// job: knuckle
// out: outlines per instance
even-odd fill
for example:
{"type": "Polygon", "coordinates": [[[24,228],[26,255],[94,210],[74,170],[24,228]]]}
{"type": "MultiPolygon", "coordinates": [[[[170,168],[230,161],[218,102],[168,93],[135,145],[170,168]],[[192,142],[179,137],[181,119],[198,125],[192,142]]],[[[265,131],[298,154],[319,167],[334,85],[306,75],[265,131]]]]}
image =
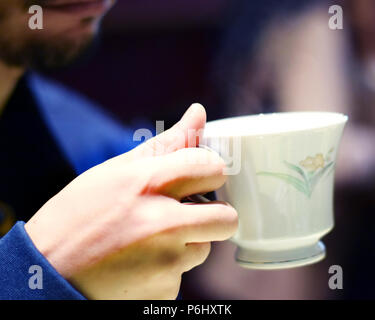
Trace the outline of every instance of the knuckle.
{"type": "Polygon", "coordinates": [[[227,212],[226,214],[228,226],[231,228],[233,233],[235,232],[238,226],[238,214],[236,210],[231,206],[228,203],[226,206],[227,212]]]}
{"type": "Polygon", "coordinates": [[[235,208],[228,203],[229,202],[221,201],[213,201],[211,202],[213,210],[217,210],[218,215],[221,219],[225,219],[228,222],[237,222],[238,218],[238,214],[235,208]]]}
{"type": "Polygon", "coordinates": [[[227,176],[226,176],[222,174],[221,175],[222,171],[219,171],[221,172],[216,175],[215,176],[215,181],[214,179],[215,184],[214,185],[214,189],[216,190],[223,186],[225,183],[227,179],[227,176]]]}
{"type": "Polygon", "coordinates": [[[213,165],[220,170],[224,169],[226,164],[224,160],[218,153],[204,149],[200,148],[195,148],[200,151],[199,152],[200,156],[207,160],[207,163],[211,165],[213,165]]]}
{"type": "Polygon", "coordinates": [[[218,154],[207,150],[202,148],[194,147],[192,148],[186,148],[178,150],[175,153],[176,156],[180,158],[184,158],[188,163],[195,164],[210,165],[218,171],[222,171],[225,167],[225,162],[218,154]]]}
{"type": "Polygon", "coordinates": [[[229,222],[236,224],[238,223],[238,214],[235,208],[230,205],[231,204],[226,203],[227,214],[229,222]]]}
{"type": "Polygon", "coordinates": [[[164,300],[175,300],[177,297],[180,290],[181,280],[181,275],[177,275],[179,276],[172,276],[174,277],[172,281],[166,287],[164,291],[161,296],[161,299],[164,300]]]}
{"type": "Polygon", "coordinates": [[[223,158],[218,154],[211,151],[207,151],[210,153],[211,161],[212,163],[216,164],[221,171],[226,167],[226,164],[223,158]]]}
{"type": "Polygon", "coordinates": [[[199,244],[198,249],[198,263],[200,264],[204,262],[206,260],[210,253],[211,249],[211,243],[209,242],[205,243],[203,243],[199,244]]]}
{"type": "Polygon", "coordinates": [[[141,194],[150,194],[155,193],[165,185],[173,174],[173,170],[167,173],[163,172],[162,159],[158,157],[153,157],[142,163],[142,172],[140,173],[142,186],[141,190],[141,194]]]}
{"type": "Polygon", "coordinates": [[[203,263],[207,258],[208,257],[211,250],[211,243],[209,242],[204,242],[202,243],[189,243],[185,246],[188,246],[187,255],[185,259],[185,266],[184,271],[187,271],[203,263]]]}
{"type": "Polygon", "coordinates": [[[226,227],[223,230],[223,236],[225,235],[226,239],[233,235],[236,231],[238,227],[238,215],[236,210],[229,204],[225,202],[221,202],[219,206],[218,212],[217,216],[218,216],[220,220],[222,225],[226,227]]]}

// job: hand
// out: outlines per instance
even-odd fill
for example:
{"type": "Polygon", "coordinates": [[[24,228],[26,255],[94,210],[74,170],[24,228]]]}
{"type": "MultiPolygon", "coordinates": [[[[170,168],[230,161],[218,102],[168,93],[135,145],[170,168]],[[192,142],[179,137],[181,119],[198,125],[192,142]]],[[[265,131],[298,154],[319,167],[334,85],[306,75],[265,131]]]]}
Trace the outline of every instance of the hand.
{"type": "Polygon", "coordinates": [[[186,196],[215,190],[224,184],[226,178],[223,174],[224,162],[217,154],[198,148],[187,148],[190,139],[187,132],[198,131],[198,138],[193,140],[194,147],[198,143],[206,120],[204,108],[199,105],[193,105],[175,126],[127,153],[111,159],[83,173],[47,202],[25,225],[26,230],[36,246],[59,273],[79,289],[87,298],[98,299],[175,299],[178,293],[182,273],[202,263],[209,254],[210,242],[224,240],[233,235],[237,227],[237,215],[235,210],[226,203],[215,202],[200,204],[179,202],[186,196]]]}

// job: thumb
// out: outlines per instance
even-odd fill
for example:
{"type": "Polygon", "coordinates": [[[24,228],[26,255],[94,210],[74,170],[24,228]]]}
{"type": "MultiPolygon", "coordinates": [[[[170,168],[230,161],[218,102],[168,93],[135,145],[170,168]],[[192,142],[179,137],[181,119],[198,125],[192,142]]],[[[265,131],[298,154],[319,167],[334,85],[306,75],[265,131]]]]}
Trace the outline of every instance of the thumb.
{"type": "Polygon", "coordinates": [[[179,121],[174,126],[142,144],[133,150],[132,153],[137,156],[153,156],[167,154],[183,148],[191,147],[195,147],[199,145],[199,141],[201,141],[206,120],[206,112],[202,104],[194,103],[188,109],[179,121]]]}

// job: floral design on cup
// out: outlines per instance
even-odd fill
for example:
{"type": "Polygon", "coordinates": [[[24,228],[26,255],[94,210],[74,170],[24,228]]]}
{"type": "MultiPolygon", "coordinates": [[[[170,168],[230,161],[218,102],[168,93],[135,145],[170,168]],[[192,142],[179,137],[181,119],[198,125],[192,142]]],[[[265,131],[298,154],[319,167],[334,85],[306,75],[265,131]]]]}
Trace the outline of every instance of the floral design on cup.
{"type": "Polygon", "coordinates": [[[320,153],[315,155],[315,157],[308,156],[305,160],[300,161],[300,166],[308,170],[309,171],[315,171],[320,168],[324,168],[324,158],[322,153],[320,153]]]}
{"type": "Polygon", "coordinates": [[[259,176],[268,176],[280,179],[289,184],[299,191],[305,194],[309,198],[310,198],[315,187],[320,179],[324,177],[329,175],[333,171],[334,167],[334,161],[331,160],[331,156],[334,149],[335,148],[331,148],[325,157],[322,153],[319,153],[314,156],[308,156],[297,165],[284,161],[285,166],[289,169],[294,171],[298,176],[293,175],[285,173],[280,173],[261,171],[256,173],[259,176]]]}

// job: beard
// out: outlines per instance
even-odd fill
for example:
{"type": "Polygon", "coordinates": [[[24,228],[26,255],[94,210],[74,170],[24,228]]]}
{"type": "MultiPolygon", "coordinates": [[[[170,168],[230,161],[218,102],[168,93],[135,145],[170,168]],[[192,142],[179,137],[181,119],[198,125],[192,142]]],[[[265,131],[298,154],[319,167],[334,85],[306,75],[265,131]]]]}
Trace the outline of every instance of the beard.
{"type": "MultiPolygon", "coordinates": [[[[28,30],[24,30],[16,28],[12,28],[10,11],[0,4],[0,30],[7,30],[9,31],[0,33],[0,60],[10,66],[34,69],[34,70],[43,71],[67,66],[88,51],[93,48],[97,41],[98,37],[98,32],[88,32],[75,37],[69,36],[69,34],[61,34],[58,36],[49,36],[38,31],[32,33],[28,30]]],[[[90,17],[80,20],[81,27],[90,26],[94,24],[99,26],[100,22],[90,17]]],[[[42,5],[50,0],[11,0],[14,1],[22,1],[19,7],[24,4],[26,8],[30,3],[42,5]]]]}
{"type": "Polygon", "coordinates": [[[30,43],[26,43],[19,47],[10,46],[0,40],[0,59],[6,64],[10,66],[30,68],[41,71],[56,68],[63,67],[70,64],[85,52],[90,50],[88,49],[92,47],[93,37],[91,36],[83,40],[81,39],[80,43],[75,43],[71,41],[63,41],[61,40],[55,43],[52,41],[47,42],[45,41],[30,41],[30,43]]]}

